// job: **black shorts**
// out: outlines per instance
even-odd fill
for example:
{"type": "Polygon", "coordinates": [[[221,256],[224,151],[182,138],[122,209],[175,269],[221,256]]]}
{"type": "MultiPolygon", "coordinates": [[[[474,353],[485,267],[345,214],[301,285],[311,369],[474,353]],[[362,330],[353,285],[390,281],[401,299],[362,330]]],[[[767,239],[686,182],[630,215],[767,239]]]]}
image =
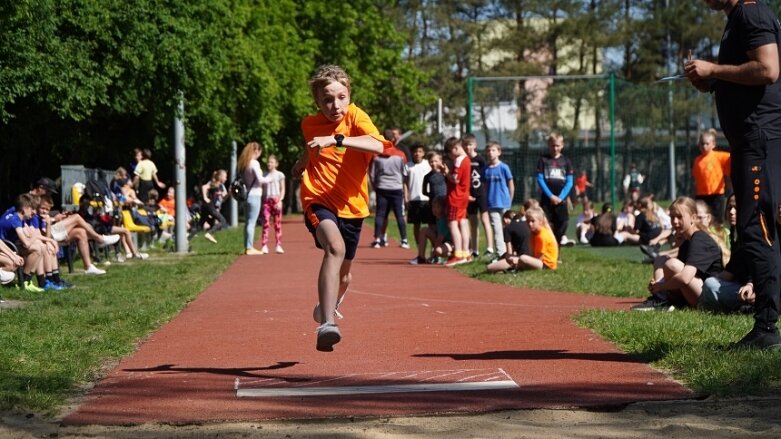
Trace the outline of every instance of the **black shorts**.
{"type": "Polygon", "coordinates": [[[487,197],[484,193],[476,197],[474,201],[470,201],[467,207],[467,215],[475,215],[479,213],[486,212],[488,211],[487,197]]]}
{"type": "Polygon", "coordinates": [[[362,226],[363,218],[348,219],[344,218],[340,218],[333,212],[327,208],[321,205],[312,205],[305,211],[305,225],[314,238],[316,247],[322,249],[322,247],[316,237],[316,230],[320,223],[327,220],[333,221],[337,226],[344,241],[345,245],[345,260],[351,260],[355,258],[362,226]]]}
{"type": "Polygon", "coordinates": [[[409,207],[407,215],[407,222],[411,224],[419,224],[424,223],[428,224],[433,222],[433,215],[428,201],[414,200],[409,202],[409,207]]]}

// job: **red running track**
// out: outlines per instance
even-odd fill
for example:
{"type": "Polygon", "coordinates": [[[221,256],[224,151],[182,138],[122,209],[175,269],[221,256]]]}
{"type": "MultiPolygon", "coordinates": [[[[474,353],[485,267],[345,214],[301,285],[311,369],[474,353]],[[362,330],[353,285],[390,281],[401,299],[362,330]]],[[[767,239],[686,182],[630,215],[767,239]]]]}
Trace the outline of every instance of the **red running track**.
{"type": "Polygon", "coordinates": [[[339,322],[343,338],[332,353],[316,352],[312,309],[316,301],[316,281],[321,255],[298,217],[285,220],[285,255],[242,256],[178,316],[155,333],[90,391],[84,403],[63,421],[69,424],[195,423],[204,422],[480,412],[507,409],[556,408],[613,406],[639,401],[690,398],[693,393],[665,375],[633,359],[588,330],[574,326],[571,317],[586,308],[628,309],[629,300],[521,289],[476,281],[443,266],[410,266],[407,262],[414,254],[393,244],[383,249],[369,249],[370,231],[366,226],[353,271],[353,283],[341,309],[346,317],[339,322]],[[261,389],[269,391],[357,391],[370,393],[237,397],[236,380],[240,391],[261,389]],[[436,386],[466,383],[515,383],[517,387],[488,390],[443,390],[436,386]],[[428,385],[441,391],[414,392],[428,385]],[[375,393],[391,389],[403,393],[375,393]]]}

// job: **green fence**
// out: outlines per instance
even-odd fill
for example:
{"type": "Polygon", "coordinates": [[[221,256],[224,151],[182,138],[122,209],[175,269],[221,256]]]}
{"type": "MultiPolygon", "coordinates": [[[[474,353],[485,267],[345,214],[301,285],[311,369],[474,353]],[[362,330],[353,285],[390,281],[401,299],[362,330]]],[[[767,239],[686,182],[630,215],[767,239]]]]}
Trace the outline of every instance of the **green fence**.
{"type": "MultiPolygon", "coordinates": [[[[503,147],[503,160],[511,166],[516,179],[516,203],[538,195],[534,178],[537,160],[547,149],[546,138],[551,131],[558,131],[565,136],[565,154],[572,160],[577,172],[585,169],[593,185],[591,199],[618,202],[623,196],[622,180],[626,171],[633,162],[647,178],[642,191],[664,198],[692,194],[691,164],[698,153],[696,146],[699,133],[718,124],[711,95],[697,92],[687,81],[632,83],[610,75],[582,75],[575,76],[477,77],[468,79],[468,130],[477,135],[480,145],[490,140],[499,142],[503,147]]],[[[726,141],[719,139],[720,148],[725,149],[726,141]]]]}

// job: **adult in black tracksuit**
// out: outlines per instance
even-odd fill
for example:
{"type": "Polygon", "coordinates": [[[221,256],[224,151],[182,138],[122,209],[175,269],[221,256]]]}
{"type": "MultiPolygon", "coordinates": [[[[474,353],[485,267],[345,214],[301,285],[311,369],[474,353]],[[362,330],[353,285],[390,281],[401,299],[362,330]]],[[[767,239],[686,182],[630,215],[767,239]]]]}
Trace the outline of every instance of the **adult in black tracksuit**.
{"type": "Polygon", "coordinates": [[[780,196],[781,162],[781,85],[779,81],[779,48],[781,44],[781,25],[769,7],[760,1],[726,0],[706,0],[711,9],[724,11],[728,19],[719,50],[718,63],[697,60],[689,61],[685,67],[686,75],[699,91],[714,91],[720,123],[731,148],[731,171],[737,205],[737,226],[738,238],[751,260],[751,274],[756,294],[756,310],[754,327],[735,347],[781,348],[781,337],[776,326],[781,288],[781,257],[776,229],[776,206],[780,196]]]}
{"type": "Polygon", "coordinates": [[[562,237],[566,236],[569,216],[567,199],[572,188],[574,169],[569,159],[561,153],[564,147],[563,135],[556,133],[551,133],[548,138],[549,153],[542,155],[538,161],[537,170],[537,181],[541,191],[540,197],[540,204],[545,212],[557,242],[563,245],[562,237]]]}

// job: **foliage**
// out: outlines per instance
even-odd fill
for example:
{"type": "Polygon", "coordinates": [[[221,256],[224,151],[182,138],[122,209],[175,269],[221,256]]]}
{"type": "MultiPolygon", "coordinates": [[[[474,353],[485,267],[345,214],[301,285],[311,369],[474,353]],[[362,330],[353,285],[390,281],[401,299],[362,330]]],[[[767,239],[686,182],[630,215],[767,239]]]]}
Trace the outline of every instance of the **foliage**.
{"type": "Polygon", "coordinates": [[[0,5],[0,139],[5,158],[0,166],[0,198],[7,202],[40,175],[59,176],[59,164],[80,164],[113,169],[131,159],[132,147],[151,147],[163,180],[172,178],[171,125],[179,97],[183,95],[190,176],[210,173],[213,167],[226,167],[231,141],[260,140],[289,167],[298,155],[301,143],[300,118],[314,110],[306,81],[319,63],[341,63],[356,80],[356,100],[373,115],[378,125],[417,126],[420,106],[432,104],[430,94],[421,85],[426,76],[400,58],[404,40],[385,16],[390,3],[366,1],[343,3],[336,7],[324,0],[297,2],[293,0],[141,0],[132,2],[80,0],[34,0],[0,5]]]}

